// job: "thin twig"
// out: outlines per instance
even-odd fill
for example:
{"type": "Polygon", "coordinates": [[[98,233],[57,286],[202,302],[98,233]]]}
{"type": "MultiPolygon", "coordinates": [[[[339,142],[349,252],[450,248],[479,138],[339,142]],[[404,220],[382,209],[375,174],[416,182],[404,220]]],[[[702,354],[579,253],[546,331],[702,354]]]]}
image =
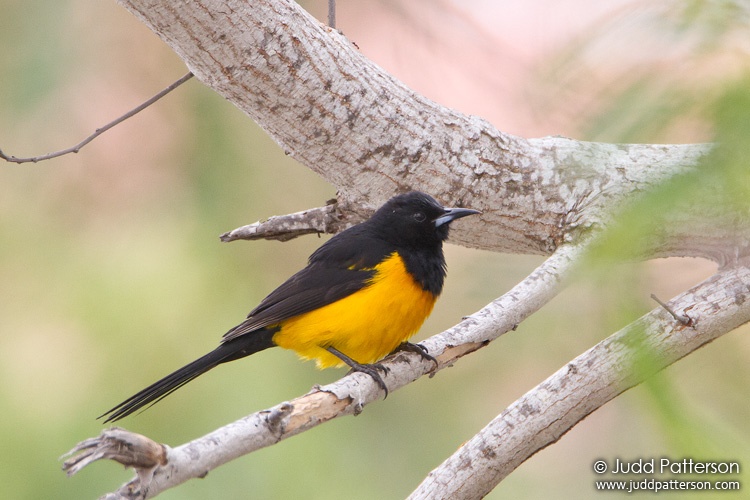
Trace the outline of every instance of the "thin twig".
{"type": "Polygon", "coordinates": [[[328,24],[330,28],[335,28],[336,22],[336,0],[328,0],[328,24]]]}
{"type": "Polygon", "coordinates": [[[655,294],[651,294],[650,297],[654,300],[672,316],[676,320],[682,324],[686,326],[693,326],[693,320],[689,316],[676,313],[672,308],[655,296],[655,294]]]}
{"type": "Polygon", "coordinates": [[[0,148],[0,158],[13,163],[33,163],[58,157],[72,153],[78,153],[81,149],[100,135],[148,107],[193,77],[193,74],[190,72],[185,75],[152,97],[135,108],[114,120],[99,128],[92,134],[74,146],[69,148],[39,156],[21,158],[5,154],[0,148]]]}

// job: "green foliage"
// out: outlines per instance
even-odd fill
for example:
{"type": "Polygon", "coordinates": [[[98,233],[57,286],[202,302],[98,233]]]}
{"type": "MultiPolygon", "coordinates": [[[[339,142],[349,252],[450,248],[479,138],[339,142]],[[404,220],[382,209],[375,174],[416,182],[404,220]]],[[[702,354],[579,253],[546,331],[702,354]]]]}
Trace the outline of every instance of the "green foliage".
{"type": "Polygon", "coordinates": [[[716,125],[716,137],[717,147],[705,163],[704,169],[712,168],[715,172],[716,177],[721,180],[723,197],[722,202],[733,205],[747,214],[750,197],[750,129],[750,71],[730,83],[714,104],[714,121],[716,125]]]}

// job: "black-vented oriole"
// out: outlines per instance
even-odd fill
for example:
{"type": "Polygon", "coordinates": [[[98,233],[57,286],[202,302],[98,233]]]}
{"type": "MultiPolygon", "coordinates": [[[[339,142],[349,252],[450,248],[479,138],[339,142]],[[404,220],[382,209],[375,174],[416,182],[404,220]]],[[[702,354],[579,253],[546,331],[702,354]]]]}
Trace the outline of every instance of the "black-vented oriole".
{"type": "Polygon", "coordinates": [[[392,197],[371,218],[334,236],[311,255],[307,266],[290,278],[270,294],[238,325],[227,332],[216,349],[144,389],[105,413],[106,422],[115,421],[159,400],[200,375],[220,364],[242,358],[273,346],[291,349],[304,359],[315,359],[319,368],[349,365],[353,370],[368,373],[387,394],[387,389],[374,363],[403,345],[414,346],[405,342],[421,327],[442,290],[446,269],[442,246],[453,220],[480,212],[464,208],[445,208],[429,195],[417,191],[392,197]]]}

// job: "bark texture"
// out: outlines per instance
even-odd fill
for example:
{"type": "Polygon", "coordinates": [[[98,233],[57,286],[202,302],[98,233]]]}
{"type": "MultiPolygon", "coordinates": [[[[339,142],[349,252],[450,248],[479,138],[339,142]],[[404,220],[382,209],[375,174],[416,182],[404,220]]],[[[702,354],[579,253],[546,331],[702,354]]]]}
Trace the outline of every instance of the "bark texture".
{"type": "MultiPolygon", "coordinates": [[[[454,241],[469,246],[504,252],[548,255],[576,229],[607,223],[626,201],[677,176],[692,173],[711,149],[710,145],[658,145],[589,143],[558,137],[527,139],[504,133],[479,117],[464,115],[420,96],[363,56],[343,34],[318,22],[291,0],[260,0],[251,4],[238,0],[201,0],[178,6],[164,0],[119,0],[178,53],[198,79],[228,99],[264,128],[288,153],[329,181],[339,190],[338,218],[345,226],[360,221],[395,193],[415,189],[424,190],[449,205],[470,205],[484,214],[454,231],[454,241]]],[[[693,199],[663,215],[656,239],[643,253],[653,256],[704,256],[723,263],[747,255],[748,228],[720,205],[698,203],[693,199]]],[[[721,200],[721,185],[706,185],[705,198],[721,200]]]]}

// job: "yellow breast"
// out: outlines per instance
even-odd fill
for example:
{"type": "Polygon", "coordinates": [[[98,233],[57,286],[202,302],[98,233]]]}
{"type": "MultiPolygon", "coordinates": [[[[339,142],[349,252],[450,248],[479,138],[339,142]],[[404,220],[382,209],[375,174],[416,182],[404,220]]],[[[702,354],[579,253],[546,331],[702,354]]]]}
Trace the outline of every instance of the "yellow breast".
{"type": "Polygon", "coordinates": [[[430,313],[437,297],[421,288],[408,273],[400,255],[395,251],[375,268],[375,275],[366,287],[343,299],[313,311],[285,320],[272,340],[279,346],[296,351],[304,359],[316,359],[318,368],[344,366],[343,362],[328,352],[325,347],[333,347],[359,363],[373,363],[391,352],[400,344],[416,333],[430,313]]]}

